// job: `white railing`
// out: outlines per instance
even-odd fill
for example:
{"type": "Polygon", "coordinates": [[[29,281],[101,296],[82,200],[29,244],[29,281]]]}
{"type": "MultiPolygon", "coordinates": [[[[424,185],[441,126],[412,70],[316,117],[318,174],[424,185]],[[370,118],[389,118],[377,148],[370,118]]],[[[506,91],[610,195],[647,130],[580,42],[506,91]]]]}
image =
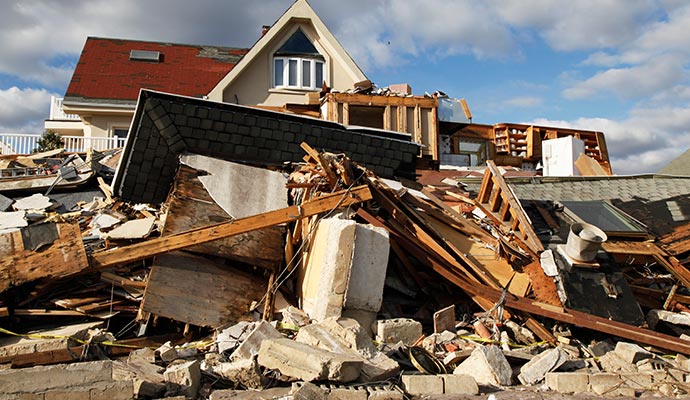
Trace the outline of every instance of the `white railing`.
{"type": "MultiPolygon", "coordinates": [[[[126,138],[112,137],[104,138],[73,136],[60,136],[63,140],[65,151],[82,153],[90,149],[102,151],[125,146],[124,145],[126,138]]],[[[0,133],[0,154],[31,154],[38,146],[38,141],[42,135],[32,134],[18,134],[0,133]]]]}
{"type": "Polygon", "coordinates": [[[63,98],[60,98],[53,96],[51,97],[50,120],[63,120],[78,121],[80,120],[80,116],[76,114],[66,114],[63,109],[63,98]]]}

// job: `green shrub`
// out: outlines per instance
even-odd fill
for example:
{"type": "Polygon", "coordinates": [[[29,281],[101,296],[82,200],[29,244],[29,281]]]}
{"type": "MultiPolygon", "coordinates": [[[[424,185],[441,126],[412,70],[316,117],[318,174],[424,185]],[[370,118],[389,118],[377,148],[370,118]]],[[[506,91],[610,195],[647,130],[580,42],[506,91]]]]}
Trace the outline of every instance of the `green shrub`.
{"type": "Polygon", "coordinates": [[[36,153],[48,151],[64,147],[64,142],[60,135],[56,131],[48,129],[43,133],[41,137],[37,142],[37,148],[32,152],[36,153]]]}

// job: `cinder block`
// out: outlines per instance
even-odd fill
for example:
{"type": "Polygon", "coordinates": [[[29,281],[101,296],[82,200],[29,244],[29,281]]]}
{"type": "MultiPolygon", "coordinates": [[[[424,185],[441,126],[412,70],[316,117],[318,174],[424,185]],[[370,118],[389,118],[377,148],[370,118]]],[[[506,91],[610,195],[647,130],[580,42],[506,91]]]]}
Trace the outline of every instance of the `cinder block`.
{"type": "Polygon", "coordinates": [[[403,385],[406,392],[412,395],[435,394],[444,394],[444,382],[442,376],[432,375],[419,375],[405,374],[401,376],[403,385]]]}
{"type": "Polygon", "coordinates": [[[373,386],[367,388],[369,396],[367,400],[404,400],[404,395],[401,391],[394,388],[390,388],[373,386]]]}
{"type": "Polygon", "coordinates": [[[550,390],[565,394],[580,393],[588,392],[589,388],[589,375],[585,373],[550,372],[546,374],[546,384],[550,390]]]}
{"type": "Polygon", "coordinates": [[[359,387],[353,387],[331,388],[326,399],[330,400],[367,400],[369,396],[367,390],[364,386],[359,387]]]}
{"type": "Polygon", "coordinates": [[[590,391],[596,394],[601,395],[612,395],[615,391],[623,386],[623,382],[619,374],[609,373],[598,373],[596,374],[590,374],[589,381],[590,391]]]}
{"type": "Polygon", "coordinates": [[[472,376],[460,374],[446,374],[442,375],[438,375],[443,379],[444,385],[444,394],[470,394],[475,395],[479,394],[479,388],[476,381],[472,376]]]}
{"type": "Polygon", "coordinates": [[[633,389],[642,390],[647,390],[652,388],[653,383],[653,379],[652,374],[646,373],[622,373],[620,375],[624,385],[633,389]]]}

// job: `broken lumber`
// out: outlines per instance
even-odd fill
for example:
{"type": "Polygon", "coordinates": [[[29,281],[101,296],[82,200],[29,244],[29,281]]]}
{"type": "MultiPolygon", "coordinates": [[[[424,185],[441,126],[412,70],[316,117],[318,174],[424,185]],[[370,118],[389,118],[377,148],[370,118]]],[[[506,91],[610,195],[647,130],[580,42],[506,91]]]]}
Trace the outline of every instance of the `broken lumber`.
{"type": "Polygon", "coordinates": [[[365,185],[322,196],[298,206],[292,206],[254,216],[202,228],[166,237],[158,238],[128,246],[121,247],[93,254],[91,258],[91,269],[100,269],[142,260],[157,255],[224,238],[246,232],[297,220],[331,210],[356,204],[371,199],[371,193],[365,185]]]}
{"type": "Polygon", "coordinates": [[[77,273],[89,267],[78,224],[59,223],[61,224],[46,224],[41,227],[42,233],[38,235],[27,234],[36,228],[30,227],[0,235],[0,293],[11,287],[44,278],[59,279],[77,273]],[[33,250],[32,240],[42,240],[38,249],[33,250]],[[50,243],[45,243],[45,237],[56,238],[50,243]]]}

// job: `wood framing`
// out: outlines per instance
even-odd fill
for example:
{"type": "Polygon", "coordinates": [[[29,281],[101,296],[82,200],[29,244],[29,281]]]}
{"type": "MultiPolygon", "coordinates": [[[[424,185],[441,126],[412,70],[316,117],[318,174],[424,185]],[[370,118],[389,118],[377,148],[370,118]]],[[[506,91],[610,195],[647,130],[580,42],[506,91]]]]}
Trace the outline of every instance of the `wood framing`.
{"type": "Polygon", "coordinates": [[[494,161],[488,160],[483,180],[477,200],[483,207],[486,210],[507,229],[513,231],[522,241],[526,243],[530,250],[536,254],[538,254],[545,249],[534,231],[528,218],[519,202],[506,182],[503,178],[494,161]]]}
{"type": "Polygon", "coordinates": [[[382,129],[411,134],[412,140],[425,146],[422,150],[422,155],[431,156],[433,160],[439,160],[438,141],[438,100],[434,97],[413,96],[409,97],[373,95],[356,93],[327,93],[322,100],[326,108],[322,118],[347,125],[354,121],[353,116],[356,111],[353,107],[379,107],[383,109],[380,126],[382,129]]]}

